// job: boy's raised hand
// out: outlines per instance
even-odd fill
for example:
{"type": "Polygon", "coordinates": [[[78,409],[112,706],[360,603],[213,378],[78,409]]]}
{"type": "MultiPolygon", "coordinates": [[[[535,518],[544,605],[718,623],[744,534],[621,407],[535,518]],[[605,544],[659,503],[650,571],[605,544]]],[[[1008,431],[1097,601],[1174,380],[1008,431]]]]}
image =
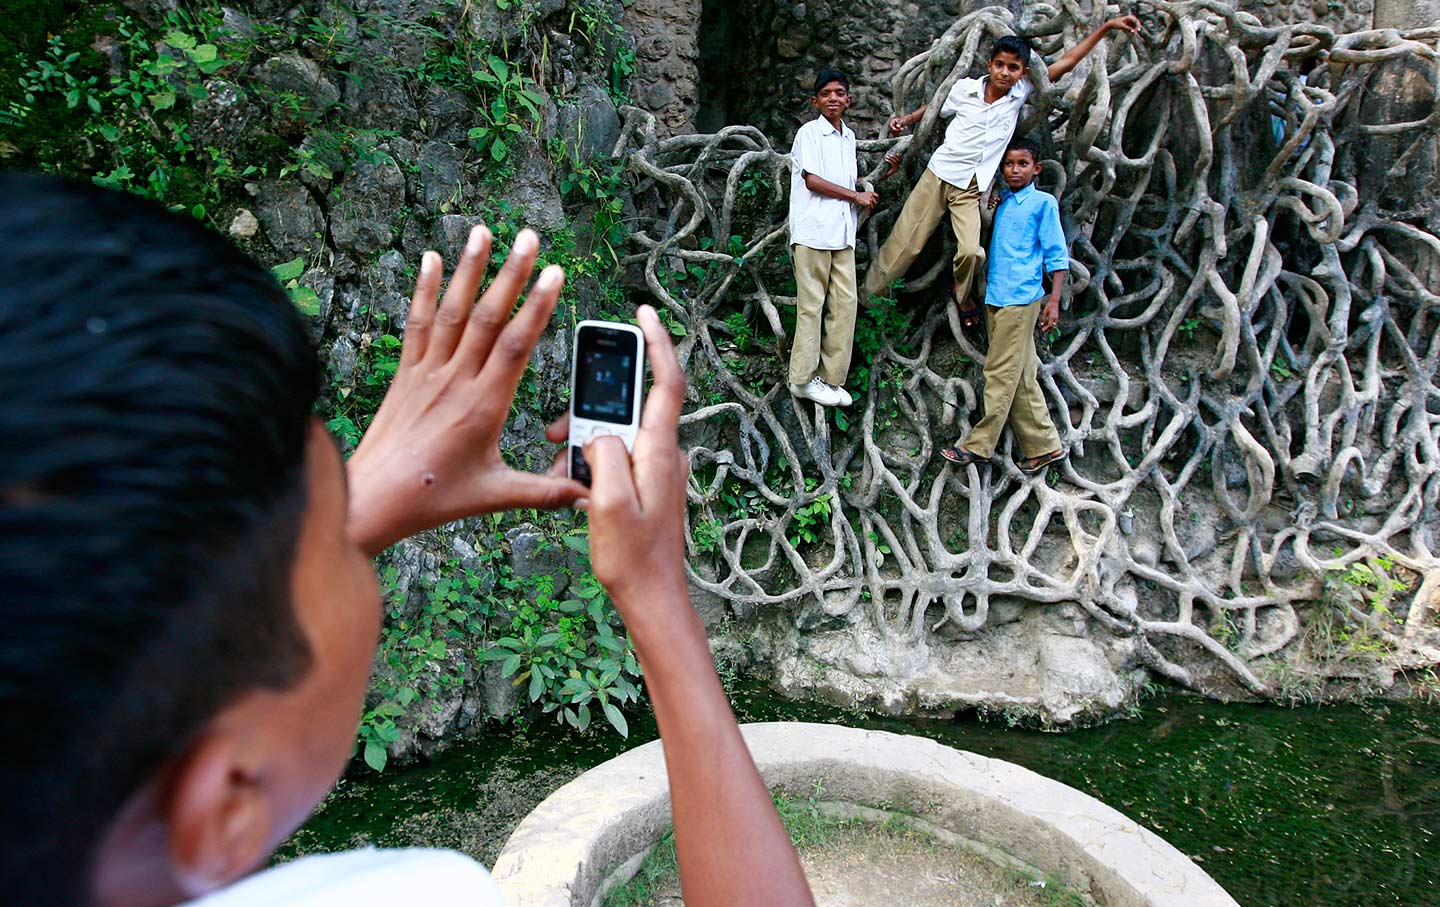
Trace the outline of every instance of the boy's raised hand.
{"type": "Polygon", "coordinates": [[[1104,26],[1107,31],[1119,30],[1133,34],[1139,32],[1141,28],[1141,23],[1138,17],[1132,14],[1113,18],[1107,21],[1104,26]]]}
{"type": "Polygon", "coordinates": [[[637,311],[654,380],[645,403],[641,424],[630,455],[617,437],[598,437],[585,446],[585,457],[591,465],[593,479],[587,506],[590,518],[590,551],[594,574],[610,592],[636,643],[643,645],[670,625],[662,605],[681,601],[689,608],[684,571],[685,486],[689,461],[678,445],[678,422],[683,404],[685,379],[669,337],[653,308],[647,305],[637,311]]]}
{"type": "Polygon", "coordinates": [[[476,298],[490,258],[492,235],[483,225],[472,231],[442,300],[438,300],[444,265],[436,252],[425,253],[407,320],[398,371],[373,421],[347,466],[350,489],[349,535],[371,556],[406,536],[459,518],[521,506],[548,509],[569,505],[587,492],[583,485],[556,475],[538,475],[514,470],[503,461],[499,448],[500,434],[532,350],[554,310],[565,277],[561,268],[546,267],[512,318],[516,302],[533,271],[540,241],[532,230],[521,231],[499,273],[477,302],[476,298]]]}

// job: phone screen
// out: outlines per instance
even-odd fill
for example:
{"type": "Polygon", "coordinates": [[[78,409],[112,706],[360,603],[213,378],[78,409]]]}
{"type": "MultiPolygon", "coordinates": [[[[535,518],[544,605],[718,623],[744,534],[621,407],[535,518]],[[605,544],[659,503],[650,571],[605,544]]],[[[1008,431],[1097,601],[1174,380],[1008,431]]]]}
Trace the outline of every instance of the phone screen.
{"type": "Polygon", "coordinates": [[[632,423],[635,397],[635,361],[638,350],[635,336],[628,332],[606,330],[602,328],[584,328],[580,336],[576,365],[574,413],[581,418],[623,424],[632,423]]]}

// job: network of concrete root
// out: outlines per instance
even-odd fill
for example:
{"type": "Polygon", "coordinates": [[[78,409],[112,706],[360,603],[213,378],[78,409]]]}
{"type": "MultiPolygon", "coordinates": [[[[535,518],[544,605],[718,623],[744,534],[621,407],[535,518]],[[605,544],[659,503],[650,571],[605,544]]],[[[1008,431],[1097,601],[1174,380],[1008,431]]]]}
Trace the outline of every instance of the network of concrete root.
{"type": "MultiPolygon", "coordinates": [[[[1043,357],[1041,380],[1072,458],[1048,478],[1025,478],[999,451],[995,473],[947,467],[936,452],[966,429],[978,405],[980,350],[949,326],[949,306],[922,304],[904,336],[885,336],[847,429],[789,398],[778,365],[756,381],[758,357],[784,360],[787,155],[750,126],[657,140],[651,116],[629,108],[616,152],[627,159],[643,224],[628,246],[657,302],[684,328],[680,349],[692,376],[690,517],[695,583],[746,610],[775,605],[861,620],[900,649],[927,646],[933,628],[981,629],[996,596],[1080,604],[1095,623],[1134,640],[1150,669],[1185,685],[1199,682],[1176,652],[1197,647],[1257,695],[1274,694],[1283,655],[1313,645],[1298,606],[1321,600],[1332,625],[1380,642],[1395,667],[1440,659],[1424,642],[1440,595],[1440,561],[1434,551],[1440,466],[1439,297],[1425,285],[1424,262],[1440,277],[1440,239],[1431,233],[1436,185],[1415,187],[1427,154],[1432,169],[1440,111],[1416,122],[1368,124],[1359,103],[1401,59],[1436,65],[1440,29],[1339,34],[1318,25],[1268,27],[1223,3],[1148,3],[1143,37],[1108,41],[1058,88],[1035,66],[1039,86],[1018,131],[1049,133],[1059,160],[1045,164],[1044,186],[1062,196],[1073,266],[1065,329],[1043,357]],[[1380,191],[1360,196],[1357,177],[1380,141],[1399,154],[1380,191]]],[[[903,63],[892,79],[895,111],[932,102],[912,137],[860,141],[862,178],[877,179],[885,151],[901,150],[913,177],[944,126],[935,114],[954,79],[976,72],[993,37],[1023,29],[1050,57],[1091,29],[1071,2],[1020,23],[995,6],[959,19],[931,49],[903,63]]],[[[896,197],[861,224],[860,266],[886,236],[903,200],[896,197]]],[[[945,255],[904,291],[944,284],[945,255]]]]}

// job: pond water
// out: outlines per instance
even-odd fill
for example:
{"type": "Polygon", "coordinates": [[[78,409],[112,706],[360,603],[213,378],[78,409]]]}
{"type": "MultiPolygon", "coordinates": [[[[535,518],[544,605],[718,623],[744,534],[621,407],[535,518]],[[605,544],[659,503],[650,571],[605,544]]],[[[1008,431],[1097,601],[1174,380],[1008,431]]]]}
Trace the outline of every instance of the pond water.
{"type": "MultiPolygon", "coordinates": [[[[1440,900],[1440,706],[1416,702],[1379,702],[1290,709],[1173,697],[1149,701],[1138,718],[1061,734],[1006,727],[965,714],[953,720],[895,719],[782,700],[761,686],[743,685],[731,691],[741,721],[806,720],[922,735],[956,748],[1014,762],[1091,794],[1155,831],[1197,861],[1245,907],[1290,907],[1300,904],[1328,907],[1436,907],[1440,900]]],[[[280,858],[362,845],[455,847],[491,864],[514,824],[550,792],[587,768],[655,737],[654,723],[637,714],[627,742],[603,726],[579,736],[546,723],[521,730],[496,726],[484,737],[460,744],[426,764],[399,771],[352,773],[283,849],[280,858]]]]}

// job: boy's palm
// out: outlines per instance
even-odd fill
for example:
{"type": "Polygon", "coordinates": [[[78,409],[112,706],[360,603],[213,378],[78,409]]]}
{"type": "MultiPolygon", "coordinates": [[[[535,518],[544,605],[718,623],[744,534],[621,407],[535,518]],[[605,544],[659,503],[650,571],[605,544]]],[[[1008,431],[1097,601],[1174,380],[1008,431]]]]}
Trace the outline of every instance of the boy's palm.
{"type": "MultiPolygon", "coordinates": [[[[489,261],[491,236],[487,228],[477,227],[462,255],[443,300],[437,307],[443,264],[434,252],[425,255],[407,320],[399,368],[380,408],[348,466],[351,490],[350,536],[371,555],[403,537],[464,517],[510,508],[553,508],[571,504],[587,490],[552,467],[550,476],[516,471],[505,463],[499,451],[500,434],[534,346],[555,307],[564,278],[559,268],[546,268],[512,319],[515,303],[533,271],[539,240],[531,230],[521,232],[498,275],[477,302],[475,297],[489,261]]],[[[563,420],[548,432],[552,440],[564,434],[563,420]]]]}

